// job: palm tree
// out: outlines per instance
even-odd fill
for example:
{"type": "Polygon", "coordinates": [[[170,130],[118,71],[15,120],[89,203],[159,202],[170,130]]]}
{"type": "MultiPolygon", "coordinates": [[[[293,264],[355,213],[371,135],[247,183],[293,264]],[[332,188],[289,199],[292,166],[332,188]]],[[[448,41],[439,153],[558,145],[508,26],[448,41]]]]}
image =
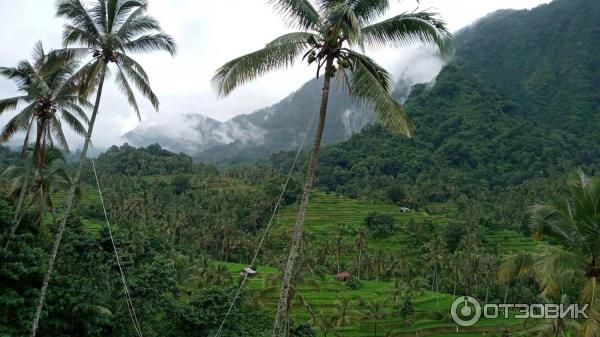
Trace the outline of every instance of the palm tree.
{"type": "Polygon", "coordinates": [[[329,317],[322,311],[319,312],[319,313],[312,318],[309,322],[312,325],[319,328],[324,337],[327,337],[328,333],[332,331],[335,336],[339,336],[339,334],[335,331],[335,327],[332,321],[331,317],[329,317]]]}
{"type": "Polygon", "coordinates": [[[450,35],[443,22],[435,15],[426,11],[401,14],[377,23],[370,23],[384,15],[389,6],[389,0],[318,0],[317,8],[308,0],[270,0],[276,10],[282,14],[290,24],[300,30],[276,38],[262,49],[230,61],[217,70],[214,80],[220,97],[228,95],[237,87],[248,82],[265,73],[290,66],[302,55],[311,64],[316,64],[318,77],[322,70],[324,77],[318,127],[317,128],[309,162],[307,175],[299,208],[292,242],[283,280],[273,333],[274,337],[280,335],[281,319],[284,315],[291,276],[298,255],[304,221],[310,195],[315,179],[315,171],[326,118],[331,79],[336,76],[343,80],[354,98],[375,110],[376,115],[391,132],[412,136],[412,127],[400,105],[391,96],[392,82],[390,74],[369,57],[355,50],[368,46],[397,46],[415,42],[435,45],[443,49],[450,35]]]}
{"type": "MultiPolygon", "coordinates": [[[[52,198],[52,194],[60,190],[68,190],[72,182],[68,174],[64,164],[66,163],[63,153],[52,146],[51,148],[42,149],[44,161],[41,167],[37,168],[27,162],[24,167],[20,165],[9,166],[2,174],[2,176],[11,179],[9,194],[14,196],[23,195],[23,190],[26,190],[25,197],[23,201],[26,209],[32,207],[35,211],[35,218],[34,223],[39,224],[48,210],[50,210],[52,217],[52,222],[56,223],[56,208],[52,198]]],[[[14,222],[10,229],[10,235],[13,236],[22,218],[20,217],[18,222],[14,222]]],[[[31,147],[29,147],[25,154],[30,153],[29,158],[35,150],[31,147]]],[[[8,248],[10,240],[6,243],[5,248],[8,248]]],[[[80,195],[79,188],[76,193],[79,198],[80,195]]]]}
{"type": "Polygon", "coordinates": [[[392,310],[390,318],[390,330],[392,329],[393,323],[393,319],[395,316],[395,312],[397,308],[398,299],[402,297],[403,295],[407,293],[407,285],[398,278],[395,278],[392,285],[392,310]]]}
{"type": "Polygon", "coordinates": [[[443,260],[445,260],[447,251],[445,242],[439,234],[440,233],[435,233],[433,238],[424,246],[425,250],[425,261],[429,266],[433,267],[433,275],[431,285],[431,290],[436,292],[436,303],[439,307],[439,269],[443,260]]]}
{"type": "MultiPolygon", "coordinates": [[[[67,172],[66,165],[66,161],[62,152],[54,147],[43,149],[42,158],[45,158],[41,168],[36,171],[36,178],[31,188],[31,200],[29,206],[35,206],[36,212],[36,216],[35,223],[42,222],[44,213],[48,210],[51,212],[53,225],[56,223],[56,208],[52,198],[52,194],[62,190],[67,190],[71,187],[72,182],[67,172]]],[[[80,197],[82,191],[78,188],[76,191],[76,197],[80,197]]]]}
{"type": "Polygon", "coordinates": [[[82,135],[85,134],[85,128],[78,119],[82,119],[87,122],[88,118],[81,106],[88,107],[88,103],[84,100],[80,100],[78,94],[78,77],[76,71],[79,64],[73,60],[63,59],[46,53],[41,42],[37,42],[33,49],[32,62],[26,60],[19,62],[16,67],[0,67],[0,76],[15,81],[18,89],[23,95],[0,100],[0,114],[24,106],[4,127],[0,136],[2,142],[9,141],[17,132],[25,131],[25,138],[22,150],[24,156],[34,122],[36,123],[36,132],[34,152],[34,162],[38,168],[43,164],[43,149],[47,145],[53,145],[56,140],[62,148],[68,151],[69,149],[62,127],[61,120],[70,125],[74,131],[82,135]]]}
{"type": "MultiPolygon", "coordinates": [[[[89,103],[84,100],[79,99],[78,90],[77,62],[59,58],[54,55],[46,53],[40,41],[33,47],[32,62],[22,61],[15,67],[0,67],[0,76],[15,81],[18,89],[23,95],[7,98],[0,100],[0,114],[23,107],[18,112],[4,127],[0,135],[0,141],[5,142],[13,138],[20,131],[26,132],[22,149],[22,157],[26,157],[27,147],[34,124],[36,133],[33,154],[33,161],[35,168],[40,169],[44,164],[44,151],[47,146],[54,146],[55,141],[67,152],[69,148],[63,130],[61,121],[67,122],[77,134],[85,135],[85,129],[79,119],[87,123],[88,119],[82,107],[88,107],[89,103]]],[[[14,215],[14,223],[8,235],[7,246],[20,223],[23,203],[29,187],[25,184],[20,190],[14,215]]]]}
{"type": "Polygon", "coordinates": [[[348,296],[342,295],[338,299],[335,303],[335,311],[333,315],[333,319],[336,327],[341,327],[342,330],[355,319],[359,317],[359,313],[353,309],[353,304],[351,300],[348,296]]]}
{"type": "Polygon", "coordinates": [[[366,234],[364,230],[359,230],[356,237],[355,242],[355,247],[358,251],[357,276],[358,280],[360,280],[360,274],[362,266],[361,267],[361,262],[363,250],[365,248],[366,244],[366,234]]]}
{"type": "Polygon", "coordinates": [[[383,309],[385,305],[385,304],[384,300],[377,300],[377,301],[370,303],[367,304],[368,313],[367,317],[373,321],[374,325],[374,337],[377,337],[377,332],[378,322],[383,316],[383,309]]]}
{"type": "Polygon", "coordinates": [[[379,281],[381,274],[385,272],[386,268],[387,257],[388,255],[383,249],[379,249],[374,257],[372,261],[372,265],[376,274],[376,281],[379,281]]]}
{"type": "MultiPolygon", "coordinates": [[[[148,99],[157,111],[159,107],[159,101],[150,86],[148,77],[142,66],[129,55],[129,53],[166,51],[174,56],[175,46],[173,39],[162,31],[158,22],[146,14],[147,4],[146,0],[97,0],[90,9],[80,0],[59,0],[57,14],[68,21],[64,28],[63,39],[66,48],[55,52],[57,56],[69,59],[84,57],[91,54],[92,58],[82,69],[81,94],[86,97],[96,90],[96,98],[78,165],[73,181],[65,202],[65,206],[55,238],[46,275],[41,289],[47,288],[66,223],[72,209],[77,186],[79,182],[99,109],[104,83],[109,71],[109,66],[114,65],[115,80],[118,87],[125,95],[139,117],[140,111],[131,83],[148,99]]],[[[30,334],[30,337],[35,336],[45,296],[45,291],[41,291],[30,334]]]]}
{"type": "Polygon", "coordinates": [[[571,284],[579,287],[579,303],[590,305],[587,314],[589,318],[581,326],[581,333],[585,336],[597,336],[600,331],[600,295],[598,291],[600,272],[600,207],[600,177],[589,178],[579,169],[570,178],[568,184],[570,197],[556,196],[530,207],[530,223],[537,239],[551,238],[557,245],[540,244],[534,252],[518,254],[505,258],[501,266],[502,276],[511,271],[517,276],[528,275],[534,277],[542,290],[542,296],[549,298],[556,295],[561,295],[564,285],[571,284]]]}

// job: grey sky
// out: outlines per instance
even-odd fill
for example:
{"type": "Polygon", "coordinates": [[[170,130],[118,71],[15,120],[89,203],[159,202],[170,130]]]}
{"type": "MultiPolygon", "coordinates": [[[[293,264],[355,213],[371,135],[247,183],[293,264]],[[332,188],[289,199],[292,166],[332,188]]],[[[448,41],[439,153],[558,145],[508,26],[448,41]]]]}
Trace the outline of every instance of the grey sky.
{"type": "MultiPolygon", "coordinates": [[[[138,57],[150,76],[152,84],[161,101],[161,110],[159,114],[154,113],[148,105],[142,105],[144,123],[158,123],[178,120],[175,115],[185,113],[200,113],[219,120],[223,120],[273,104],[295,90],[315,74],[303,64],[298,64],[292,70],[271,74],[235,91],[230,97],[218,100],[211,86],[210,80],[215,69],[227,60],[262,47],[268,41],[289,30],[267,4],[265,0],[150,0],[150,13],[162,23],[164,30],[175,37],[179,48],[178,54],[174,59],[164,54],[138,57]]],[[[41,40],[47,49],[61,46],[62,21],[54,17],[55,5],[54,0],[0,0],[0,44],[4,46],[0,58],[0,66],[11,66],[30,55],[34,41],[41,40]]],[[[491,12],[503,8],[530,8],[551,0],[422,0],[419,8],[432,9],[442,14],[453,32],[491,12]]],[[[109,85],[103,100],[93,142],[102,147],[122,143],[121,135],[135,127],[138,121],[126,104],[126,100],[109,85]]],[[[392,71],[397,77],[400,72],[425,80],[440,69],[439,62],[423,60],[417,56],[424,51],[417,51],[413,48],[405,51],[379,50],[368,53],[392,71]]],[[[391,14],[412,10],[418,7],[415,0],[393,1],[391,14]]],[[[17,94],[13,83],[0,78],[0,98],[17,94]]],[[[4,125],[11,114],[0,117],[0,124],[4,125]]],[[[76,147],[81,140],[70,137],[76,147]]]]}

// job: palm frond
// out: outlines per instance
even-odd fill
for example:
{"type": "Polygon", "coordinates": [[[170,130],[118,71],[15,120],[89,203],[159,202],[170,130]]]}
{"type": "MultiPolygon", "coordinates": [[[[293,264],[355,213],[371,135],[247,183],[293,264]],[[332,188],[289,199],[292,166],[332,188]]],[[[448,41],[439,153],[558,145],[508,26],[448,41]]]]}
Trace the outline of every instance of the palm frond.
{"type": "Polygon", "coordinates": [[[5,112],[8,111],[16,109],[20,103],[26,101],[27,97],[28,96],[15,96],[17,97],[13,97],[0,100],[0,115],[5,112]]]}
{"type": "Polygon", "coordinates": [[[78,134],[82,136],[86,135],[86,129],[80,121],[75,117],[73,113],[66,109],[61,109],[61,118],[78,134]]]}
{"type": "Polygon", "coordinates": [[[385,127],[391,132],[405,135],[410,138],[413,133],[413,128],[404,111],[400,105],[391,97],[390,92],[393,85],[391,75],[374,61],[366,56],[352,51],[348,51],[349,56],[354,65],[353,75],[351,81],[352,95],[361,103],[368,107],[373,108],[378,118],[385,127]]]}
{"type": "Polygon", "coordinates": [[[443,52],[447,50],[449,38],[452,36],[447,29],[445,23],[435,14],[424,11],[425,12],[404,13],[383,21],[363,28],[363,32],[366,43],[375,46],[404,46],[416,43],[422,43],[435,45],[443,52]]]}
{"type": "Polygon", "coordinates": [[[0,134],[0,142],[5,142],[11,139],[14,135],[20,131],[26,131],[30,124],[31,115],[35,106],[35,102],[25,108],[19,113],[9,120],[2,130],[0,134]]]}
{"type": "MultiPolygon", "coordinates": [[[[61,106],[63,106],[70,111],[70,112],[75,118],[83,120],[84,123],[87,124],[89,123],[89,119],[87,115],[82,106],[79,105],[73,102],[76,102],[78,98],[77,97],[73,97],[69,100],[65,100],[65,101],[58,104],[61,106]]],[[[88,103],[84,106],[89,109],[93,108],[92,104],[88,102],[85,103],[88,103]]]]}
{"type": "Polygon", "coordinates": [[[140,34],[145,34],[154,31],[160,31],[161,29],[159,22],[155,19],[145,14],[144,8],[139,8],[134,11],[120,27],[116,34],[120,38],[126,41],[130,41],[135,37],[140,34]]]}
{"type": "Polygon", "coordinates": [[[327,14],[325,18],[325,25],[334,29],[342,32],[344,36],[350,44],[357,44],[362,45],[363,37],[361,24],[352,7],[347,2],[338,2],[327,9],[327,14]]]}
{"type": "Polygon", "coordinates": [[[141,121],[141,115],[137,101],[135,95],[123,70],[119,67],[115,77],[115,82],[121,91],[127,98],[128,102],[133,108],[139,120],[141,121]]]}
{"type": "Polygon", "coordinates": [[[115,32],[116,28],[120,27],[136,10],[147,11],[147,2],[144,0],[109,0],[108,7],[108,16],[109,32],[111,33],[115,32]]]}
{"type": "Polygon", "coordinates": [[[176,52],[176,45],[173,38],[169,35],[165,33],[157,33],[155,34],[143,35],[134,40],[125,43],[122,48],[124,52],[134,52],[138,53],[143,52],[166,51],[173,56],[176,52]]]}
{"type": "Polygon", "coordinates": [[[117,53],[119,61],[124,65],[122,66],[133,69],[136,72],[147,82],[149,81],[149,77],[148,75],[142,66],[136,61],[132,58],[126,55],[127,54],[117,53]]]}
{"type": "Polygon", "coordinates": [[[542,245],[533,256],[533,270],[536,281],[542,289],[542,294],[547,297],[556,294],[562,290],[564,286],[571,282],[570,278],[581,272],[586,267],[580,255],[560,248],[548,245],[542,245]]]}
{"type": "Polygon", "coordinates": [[[23,68],[23,62],[21,62],[18,67],[0,67],[0,76],[1,76],[7,79],[15,81],[18,87],[22,88],[30,85],[33,80],[31,74],[23,68]]]}
{"type": "Polygon", "coordinates": [[[55,116],[54,117],[50,119],[49,124],[50,122],[50,131],[54,138],[55,139],[57,140],[60,145],[65,151],[69,152],[69,148],[68,143],[64,134],[62,126],[60,119],[55,116]]]}
{"type": "Polygon", "coordinates": [[[507,284],[514,280],[518,278],[522,278],[529,275],[533,275],[533,258],[531,253],[527,252],[521,252],[521,253],[505,256],[498,268],[498,280],[502,283],[507,284]]]}
{"type": "MultiPolygon", "coordinates": [[[[97,41],[101,40],[101,36],[99,28],[96,21],[92,17],[87,9],[80,0],[58,0],[57,5],[57,16],[62,17],[72,22],[72,26],[77,27],[84,31],[88,32],[90,37],[94,37],[91,39],[97,41]]],[[[66,46],[70,46],[67,42],[66,46]]]]}
{"type": "Polygon", "coordinates": [[[95,39],[95,35],[84,29],[69,24],[65,24],[62,37],[64,45],[69,46],[79,44],[91,49],[100,49],[101,45],[99,40],[95,39]]]}
{"type": "Polygon", "coordinates": [[[371,21],[380,17],[385,14],[389,7],[389,0],[348,0],[353,9],[356,16],[357,16],[363,25],[371,21]]]}
{"type": "Polygon", "coordinates": [[[287,24],[304,30],[315,29],[317,28],[320,22],[320,17],[318,12],[312,5],[309,0],[270,0],[269,2],[284,18],[287,24]]]}
{"type": "Polygon", "coordinates": [[[146,77],[137,72],[138,67],[132,67],[127,63],[122,64],[118,67],[125,76],[130,80],[131,80],[136,87],[151,103],[157,112],[159,109],[159,102],[158,98],[151,88],[146,77]]]}
{"type": "Polygon", "coordinates": [[[46,56],[46,54],[41,41],[37,41],[34,45],[34,47],[32,53],[32,59],[35,60],[35,65],[37,69],[41,68],[44,64],[46,56]]]}
{"type": "Polygon", "coordinates": [[[285,35],[269,43],[265,48],[240,57],[228,62],[217,70],[215,75],[212,80],[217,89],[219,96],[228,96],[236,87],[248,82],[273,70],[284,69],[292,65],[296,60],[300,54],[308,48],[308,44],[305,40],[293,38],[289,35],[285,35]]]}

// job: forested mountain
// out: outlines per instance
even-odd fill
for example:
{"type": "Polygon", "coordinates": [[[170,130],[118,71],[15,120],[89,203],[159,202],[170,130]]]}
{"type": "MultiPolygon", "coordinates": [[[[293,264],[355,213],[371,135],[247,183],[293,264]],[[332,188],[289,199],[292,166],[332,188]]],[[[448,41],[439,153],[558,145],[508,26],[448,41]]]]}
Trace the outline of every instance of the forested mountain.
{"type": "Polygon", "coordinates": [[[564,174],[576,167],[583,167],[592,175],[600,161],[600,81],[600,27],[596,22],[600,11],[600,2],[589,0],[557,0],[547,5],[524,11],[505,10],[494,13],[456,35],[454,60],[440,73],[433,86],[415,85],[405,107],[416,127],[416,137],[410,140],[388,134],[378,126],[371,127],[347,141],[328,148],[320,159],[319,184],[322,188],[358,197],[384,198],[392,190],[402,194],[404,204],[454,200],[469,200],[467,204],[473,206],[483,202],[489,217],[494,217],[494,212],[505,212],[504,225],[518,222],[525,200],[532,200],[542,188],[549,188],[546,178],[564,174]]]}

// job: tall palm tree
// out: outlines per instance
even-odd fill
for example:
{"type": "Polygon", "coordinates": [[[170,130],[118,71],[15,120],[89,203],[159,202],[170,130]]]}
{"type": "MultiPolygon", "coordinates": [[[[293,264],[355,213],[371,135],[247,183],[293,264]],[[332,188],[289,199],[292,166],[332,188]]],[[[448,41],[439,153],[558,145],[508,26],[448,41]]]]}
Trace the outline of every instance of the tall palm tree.
{"type": "MultiPolygon", "coordinates": [[[[27,161],[24,165],[11,165],[2,173],[2,177],[10,179],[10,187],[9,194],[14,196],[23,195],[23,190],[27,190],[26,197],[23,201],[26,208],[33,208],[35,215],[34,223],[39,224],[48,210],[51,212],[53,224],[56,220],[56,210],[52,194],[60,190],[68,190],[71,184],[71,180],[67,173],[64,156],[62,152],[56,148],[52,147],[41,150],[45,152],[42,156],[45,159],[40,168],[36,168],[27,161]]],[[[10,232],[13,237],[21,218],[19,220],[11,225],[10,232]]],[[[31,158],[34,151],[34,147],[29,147],[26,152],[28,158],[31,158]]],[[[9,240],[4,247],[7,248],[10,242],[9,240]]],[[[79,189],[77,195],[80,196],[79,189]]]]}
{"type": "Polygon", "coordinates": [[[288,68],[303,54],[309,64],[316,64],[317,78],[322,70],[324,77],[319,119],[308,167],[307,175],[299,208],[292,242],[283,280],[273,333],[274,337],[279,336],[282,318],[286,307],[291,276],[298,255],[304,221],[310,195],[315,179],[315,171],[326,118],[331,78],[336,77],[343,79],[353,97],[368,106],[373,107],[377,116],[390,131],[411,136],[412,128],[401,106],[389,95],[393,84],[390,74],[369,57],[356,50],[368,46],[398,46],[416,42],[435,45],[442,49],[450,35],[443,22],[435,15],[425,11],[400,14],[377,23],[371,23],[385,14],[389,6],[389,0],[318,0],[316,8],[309,0],[269,0],[275,9],[283,15],[288,23],[300,30],[276,38],[262,49],[230,61],[217,70],[214,79],[219,95],[226,96],[236,88],[270,71],[288,68]]]}
{"type": "Polygon", "coordinates": [[[439,272],[441,265],[441,263],[445,260],[447,251],[445,242],[442,238],[440,234],[436,232],[431,240],[424,245],[425,253],[424,257],[425,261],[429,266],[433,268],[433,272],[431,285],[431,289],[432,293],[435,289],[436,295],[436,304],[439,305],[439,272]]]}
{"type": "Polygon", "coordinates": [[[308,322],[313,326],[318,327],[324,337],[326,337],[331,331],[336,336],[341,336],[335,330],[335,326],[334,326],[332,318],[328,316],[322,311],[321,311],[308,322]]]}
{"type": "Polygon", "coordinates": [[[511,272],[515,275],[529,275],[534,277],[542,290],[542,295],[547,298],[561,295],[564,285],[571,284],[579,287],[579,303],[589,305],[587,313],[589,317],[581,326],[581,334],[587,337],[597,336],[600,331],[600,292],[598,292],[600,272],[600,200],[600,177],[588,177],[579,169],[571,177],[568,183],[570,196],[556,196],[530,207],[530,223],[537,239],[551,238],[557,245],[540,244],[536,250],[530,253],[521,253],[505,258],[500,268],[501,276],[511,272]]]}
{"type": "Polygon", "coordinates": [[[131,57],[130,53],[165,51],[174,56],[175,46],[173,39],[162,31],[157,20],[147,15],[147,0],[96,0],[91,7],[87,7],[81,0],[59,0],[57,4],[57,16],[65,18],[68,22],[64,27],[63,40],[66,48],[55,52],[57,56],[69,59],[82,58],[91,55],[91,60],[82,68],[81,94],[85,97],[96,91],[96,97],[85,140],[73,182],[65,201],[65,206],[55,238],[49,262],[32,325],[30,337],[35,337],[45,297],[45,293],[56,258],[64,230],[73,205],[77,186],[79,182],[99,109],[105,79],[110,75],[109,67],[113,65],[116,85],[125,95],[139,118],[140,110],[131,83],[148,99],[157,111],[159,107],[159,101],[149,85],[148,75],[140,64],[131,57]]]}
{"type": "Polygon", "coordinates": [[[407,291],[408,289],[405,283],[398,278],[394,278],[391,289],[392,291],[392,311],[390,317],[390,329],[391,331],[393,325],[393,321],[397,307],[398,301],[407,291]]]}
{"type": "Polygon", "coordinates": [[[359,317],[360,315],[354,308],[352,301],[348,296],[342,295],[338,299],[335,303],[334,313],[332,317],[335,323],[335,326],[340,328],[344,331],[345,326],[351,324],[351,322],[359,317]]]}
{"type": "MultiPolygon", "coordinates": [[[[23,60],[14,67],[0,67],[0,75],[15,82],[21,95],[0,100],[0,114],[13,110],[19,109],[16,115],[5,125],[0,134],[0,142],[5,142],[11,139],[20,131],[26,132],[21,154],[25,159],[31,133],[35,128],[35,140],[33,154],[33,162],[36,169],[41,169],[45,161],[43,157],[46,146],[53,146],[56,141],[65,151],[69,150],[62,126],[62,122],[67,123],[77,133],[81,135],[85,134],[85,129],[80,119],[87,123],[88,119],[83,109],[90,105],[87,101],[80,99],[78,95],[79,76],[76,71],[78,66],[77,62],[56,57],[56,55],[46,53],[41,42],[37,42],[33,48],[32,61],[23,60]]],[[[26,194],[29,189],[25,183],[18,196],[14,216],[14,223],[8,235],[7,246],[13,236],[22,216],[22,207],[26,194]]]]}
{"type": "Polygon", "coordinates": [[[361,230],[358,231],[354,244],[356,249],[358,250],[358,254],[357,259],[358,257],[357,266],[357,277],[359,281],[360,279],[360,274],[362,266],[361,264],[363,249],[365,248],[366,244],[366,235],[365,231],[361,229],[361,230]]]}
{"type": "Polygon", "coordinates": [[[377,333],[378,321],[384,316],[383,311],[384,306],[385,308],[385,300],[381,299],[367,304],[367,306],[368,312],[367,317],[371,320],[373,321],[374,329],[374,337],[377,337],[377,333]]]}

